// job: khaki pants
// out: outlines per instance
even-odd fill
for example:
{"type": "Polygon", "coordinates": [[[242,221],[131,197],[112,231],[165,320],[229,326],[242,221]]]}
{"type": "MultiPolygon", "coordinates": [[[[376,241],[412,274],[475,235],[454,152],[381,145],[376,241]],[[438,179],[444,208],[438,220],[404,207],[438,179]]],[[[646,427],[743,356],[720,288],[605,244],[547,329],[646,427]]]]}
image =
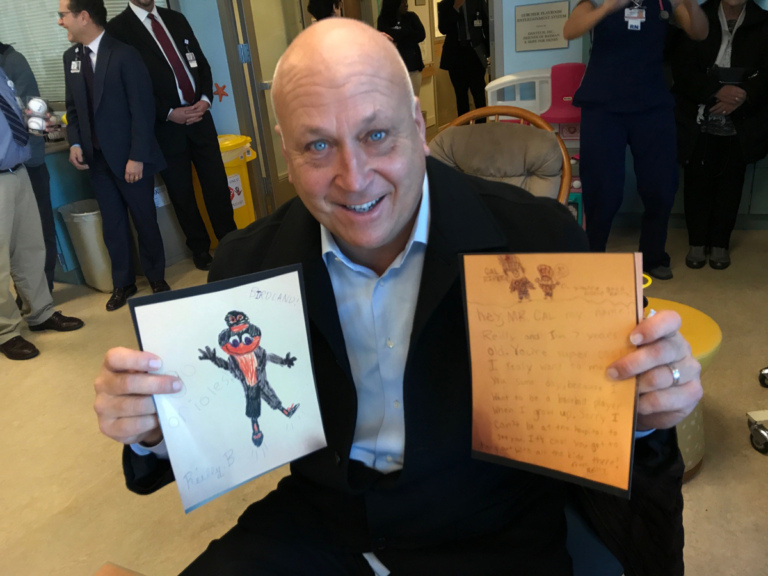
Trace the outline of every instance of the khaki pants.
{"type": "Polygon", "coordinates": [[[54,312],[52,300],[44,273],[45,251],[40,216],[26,168],[22,167],[16,172],[0,173],[0,344],[20,335],[19,330],[21,314],[10,291],[11,279],[15,284],[23,303],[25,319],[29,325],[39,324],[47,320],[54,312]]]}

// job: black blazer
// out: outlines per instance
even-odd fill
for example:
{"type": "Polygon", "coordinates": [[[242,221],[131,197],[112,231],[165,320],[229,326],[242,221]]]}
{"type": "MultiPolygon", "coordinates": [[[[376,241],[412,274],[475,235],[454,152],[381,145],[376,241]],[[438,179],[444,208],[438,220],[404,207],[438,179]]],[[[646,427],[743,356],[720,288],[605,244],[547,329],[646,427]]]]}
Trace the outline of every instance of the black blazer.
{"type": "MultiPolygon", "coordinates": [[[[105,33],[99,45],[94,80],[94,129],[102,152],[112,172],[119,178],[124,178],[126,164],[129,159],[144,162],[144,175],[151,175],[165,168],[165,161],[154,134],[154,106],[149,75],[138,53],[133,49],[105,33]]],[[[92,132],[89,119],[86,87],[82,70],[85,56],[82,44],[77,44],[64,53],[64,62],[67,120],[67,135],[70,146],[78,144],[82,147],[86,164],[93,160],[92,132]],[[75,60],[79,62],[79,72],[73,72],[72,64],[75,60]]]]}
{"type": "MultiPolygon", "coordinates": [[[[718,14],[720,0],[708,0],[701,6],[709,22],[709,34],[704,41],[693,41],[681,31],[671,27],[670,49],[674,83],[672,91],[676,101],[676,116],[678,128],[679,160],[684,164],[689,160],[701,132],[700,128],[696,121],[699,104],[705,104],[709,107],[715,104],[714,95],[722,86],[709,71],[716,61],[722,40],[722,32],[718,14]]],[[[744,82],[740,85],[747,93],[747,100],[731,116],[737,131],[738,138],[744,159],[747,163],[757,161],[768,155],[768,13],[752,0],[747,0],[745,7],[745,16],[741,26],[736,30],[732,46],[731,67],[743,69],[744,82]]]]}
{"type": "Polygon", "coordinates": [[[420,71],[424,69],[424,65],[419,43],[425,40],[426,36],[425,30],[418,15],[413,12],[408,12],[398,16],[392,21],[388,21],[380,16],[377,22],[377,29],[390,35],[395,43],[397,49],[404,61],[409,72],[420,71]]]}
{"type": "MultiPolygon", "coordinates": [[[[346,550],[369,551],[379,546],[412,547],[505,532],[519,530],[522,538],[530,526],[518,519],[532,510],[549,522],[553,535],[562,527],[562,484],[554,480],[471,458],[471,383],[460,277],[459,253],[588,251],[587,239],[568,211],[551,199],[536,198],[519,188],[463,175],[433,159],[427,159],[431,215],[429,235],[403,382],[406,440],[403,470],[383,475],[349,458],[357,416],[357,398],[329,274],[322,259],[319,225],[298,198],[290,201],[270,216],[228,236],[219,246],[208,279],[213,281],[301,262],[304,273],[314,367],[327,447],[294,462],[275,492],[249,507],[239,521],[256,531],[327,541],[346,550]]],[[[127,446],[122,459],[129,489],[148,494],[174,479],[168,463],[151,456],[139,457],[127,446]]],[[[671,462],[655,453],[638,459],[653,461],[651,476],[656,486],[670,472],[671,462]]],[[[682,554],[682,543],[665,537],[676,521],[665,517],[662,525],[649,532],[682,554]]],[[[678,455],[675,442],[660,431],[648,437],[663,438],[661,453],[678,455]]],[[[646,542],[627,543],[628,537],[613,530],[625,553],[637,545],[647,557],[646,542]]],[[[656,510],[635,490],[632,501],[641,511],[656,510]]],[[[595,504],[597,510],[616,509],[615,502],[595,504]]],[[[636,574],[669,575],[664,569],[636,574]]],[[[637,459],[634,469],[646,471],[637,459]]],[[[483,573],[481,561],[475,573],[483,573]]]]}
{"type": "MultiPolygon", "coordinates": [[[[172,149],[174,139],[185,138],[184,126],[166,120],[171,109],[180,107],[182,104],[180,100],[173,71],[153,36],[128,6],[124,11],[107,22],[107,30],[115,37],[138,50],[150,74],[155,103],[157,138],[164,151],[172,149]]],[[[203,53],[191,27],[182,13],[158,7],[158,12],[169,32],[181,56],[182,62],[191,73],[195,86],[195,102],[199,101],[204,94],[213,104],[213,85],[211,68],[203,53]],[[197,67],[189,67],[186,55],[188,51],[195,55],[197,67]]]]}
{"type": "MultiPolygon", "coordinates": [[[[438,5],[438,29],[445,37],[441,59],[440,68],[446,70],[453,68],[457,61],[459,48],[459,14],[454,8],[454,0],[441,0],[438,5]]],[[[471,43],[482,66],[486,66],[485,58],[480,59],[480,53],[489,58],[490,54],[488,6],[486,0],[466,0],[465,6],[470,34],[471,43]],[[478,19],[482,21],[482,26],[478,27],[474,26],[474,22],[478,19]]]]}

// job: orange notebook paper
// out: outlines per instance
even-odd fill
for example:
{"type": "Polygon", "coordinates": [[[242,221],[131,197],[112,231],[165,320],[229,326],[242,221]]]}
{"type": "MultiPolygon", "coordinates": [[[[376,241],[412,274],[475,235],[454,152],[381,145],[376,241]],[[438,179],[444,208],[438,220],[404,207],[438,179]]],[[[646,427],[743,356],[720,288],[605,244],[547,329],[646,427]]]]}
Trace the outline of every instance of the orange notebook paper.
{"type": "Polygon", "coordinates": [[[635,379],[614,383],[604,375],[609,364],[635,349],[627,337],[642,316],[642,263],[640,254],[485,254],[463,256],[464,285],[473,388],[473,455],[477,458],[510,465],[628,496],[630,489],[637,395],[635,379]]]}

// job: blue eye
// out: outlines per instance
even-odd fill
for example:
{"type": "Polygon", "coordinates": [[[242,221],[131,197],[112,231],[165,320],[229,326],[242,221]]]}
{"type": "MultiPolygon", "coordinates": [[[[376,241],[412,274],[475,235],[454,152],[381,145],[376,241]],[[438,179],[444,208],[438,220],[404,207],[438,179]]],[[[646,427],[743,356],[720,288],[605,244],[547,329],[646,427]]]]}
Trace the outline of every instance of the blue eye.
{"type": "Polygon", "coordinates": [[[373,142],[381,141],[385,136],[387,134],[383,131],[379,130],[372,133],[370,137],[373,142]]]}
{"type": "Polygon", "coordinates": [[[240,342],[239,338],[235,336],[230,339],[230,345],[235,348],[239,346],[240,344],[240,342]]]}
{"type": "Polygon", "coordinates": [[[323,141],[316,141],[318,142],[313,142],[311,145],[312,150],[317,152],[321,152],[326,150],[327,148],[327,143],[323,141]]]}
{"type": "Polygon", "coordinates": [[[246,335],[243,339],[243,343],[246,345],[250,345],[253,341],[253,340],[250,336],[246,335]]]}

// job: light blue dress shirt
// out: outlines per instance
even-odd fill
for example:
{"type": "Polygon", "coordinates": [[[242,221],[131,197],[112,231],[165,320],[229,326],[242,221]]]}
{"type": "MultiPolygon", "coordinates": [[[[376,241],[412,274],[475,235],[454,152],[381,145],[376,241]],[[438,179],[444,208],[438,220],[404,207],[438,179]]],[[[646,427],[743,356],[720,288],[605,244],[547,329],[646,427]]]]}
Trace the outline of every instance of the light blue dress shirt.
{"type": "Polygon", "coordinates": [[[429,229],[429,186],[425,175],[421,201],[416,222],[405,248],[381,277],[368,268],[354,263],[342,253],[330,232],[321,226],[322,255],[330,276],[358,400],[357,422],[350,457],[384,473],[402,469],[405,443],[405,429],[403,395],[403,377],[420,284],[429,229]]]}
{"type": "MultiPolygon", "coordinates": [[[[0,111],[0,170],[8,170],[28,160],[31,156],[31,151],[29,143],[23,147],[18,145],[14,139],[11,129],[4,114],[0,111]]],[[[0,97],[4,98],[12,107],[14,110],[18,111],[19,117],[24,123],[16,98],[16,93],[4,71],[0,68],[0,97]]]]}

